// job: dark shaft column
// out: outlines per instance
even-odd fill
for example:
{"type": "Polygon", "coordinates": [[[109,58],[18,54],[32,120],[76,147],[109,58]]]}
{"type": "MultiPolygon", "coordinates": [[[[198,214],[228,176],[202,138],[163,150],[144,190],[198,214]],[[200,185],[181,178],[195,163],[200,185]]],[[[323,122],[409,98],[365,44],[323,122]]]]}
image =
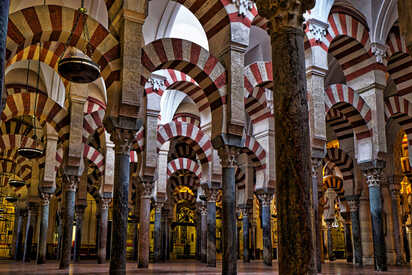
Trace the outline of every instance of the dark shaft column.
{"type": "Polygon", "coordinates": [[[255,256],[256,250],[256,236],[255,234],[256,230],[256,226],[254,222],[251,222],[251,255],[250,255],[252,260],[255,260],[256,258],[256,254],[255,256]]]}
{"type": "Polygon", "coordinates": [[[256,0],[257,7],[260,15],[265,17],[269,20],[272,49],[272,57],[274,94],[274,101],[276,169],[276,200],[278,215],[279,238],[278,249],[279,274],[285,275],[292,274],[315,274],[315,253],[312,240],[311,205],[310,191],[312,183],[311,166],[311,157],[308,108],[306,84],[303,22],[303,12],[314,7],[315,1],[311,0],[296,1],[292,0],[276,1],[256,0]]]}
{"type": "Polygon", "coordinates": [[[353,257],[352,238],[351,229],[350,216],[350,212],[343,212],[345,213],[341,213],[341,214],[344,219],[345,223],[344,223],[345,243],[345,251],[347,263],[352,263],[353,261],[353,257]]]}
{"type": "Polygon", "coordinates": [[[150,242],[149,238],[150,224],[150,200],[152,191],[153,183],[148,181],[149,182],[143,182],[143,191],[141,196],[140,217],[139,245],[138,266],[140,268],[147,268],[149,264],[150,242]]]}
{"type": "Polygon", "coordinates": [[[237,231],[236,212],[235,173],[235,169],[237,153],[236,148],[229,146],[224,146],[218,150],[219,156],[221,160],[222,170],[222,180],[223,190],[222,207],[223,215],[222,219],[223,223],[223,249],[222,270],[222,274],[227,275],[237,274],[236,235],[237,231]]]}
{"type": "Polygon", "coordinates": [[[333,249],[333,241],[331,232],[332,230],[332,226],[333,220],[328,220],[324,221],[327,223],[327,245],[328,257],[329,261],[335,261],[336,258],[335,257],[333,249]]]}
{"type": "Polygon", "coordinates": [[[315,239],[313,243],[314,243],[314,248],[316,252],[315,261],[316,269],[318,273],[321,273],[322,265],[322,256],[321,250],[322,250],[321,227],[321,218],[319,214],[319,199],[323,196],[322,191],[320,185],[321,175],[321,170],[322,166],[321,163],[322,159],[312,157],[312,188],[313,220],[314,224],[313,227],[314,231],[313,234],[315,239]]]}
{"type": "Polygon", "coordinates": [[[59,269],[64,269],[68,268],[71,260],[72,239],[73,231],[73,226],[75,207],[75,192],[80,180],[80,176],[66,176],[64,184],[64,201],[65,205],[63,215],[63,226],[62,245],[62,249],[59,267],[59,269]]]}
{"type": "Polygon", "coordinates": [[[16,206],[15,207],[14,224],[13,237],[13,241],[11,254],[14,260],[17,260],[18,258],[18,253],[20,244],[19,240],[19,236],[21,231],[21,227],[22,221],[21,212],[22,212],[20,208],[16,206]]]}
{"type": "Polygon", "coordinates": [[[204,205],[203,204],[200,208],[201,216],[201,262],[206,263],[207,261],[207,207],[204,205]]]}
{"type": "Polygon", "coordinates": [[[208,200],[207,205],[207,266],[212,267],[216,267],[216,202],[216,198],[213,198],[208,200]]]}
{"type": "Polygon", "coordinates": [[[403,242],[400,230],[401,230],[401,219],[400,192],[401,186],[399,182],[390,184],[389,188],[391,192],[391,197],[392,217],[393,231],[394,237],[394,241],[396,256],[396,265],[401,265],[405,262],[402,254],[403,242]]]}
{"type": "MultiPolygon", "coordinates": [[[[0,0],[0,100],[2,99],[4,83],[5,68],[6,46],[7,32],[8,26],[9,4],[10,0],[0,0]]],[[[2,106],[1,108],[0,106],[0,112],[3,110],[2,106]]],[[[1,107],[2,104],[0,104],[1,107]]]]}
{"type": "Polygon", "coordinates": [[[109,206],[111,199],[109,198],[101,198],[99,208],[100,206],[99,212],[100,210],[99,226],[98,224],[99,229],[98,248],[97,254],[98,260],[98,264],[102,264],[106,262],[107,241],[108,229],[108,212],[109,206]]]}
{"type": "Polygon", "coordinates": [[[162,218],[161,233],[162,237],[161,254],[160,259],[162,262],[166,261],[167,256],[167,252],[169,248],[168,245],[168,221],[169,209],[165,208],[162,211],[162,218]]]}
{"type": "Polygon", "coordinates": [[[408,264],[410,261],[410,253],[408,240],[407,235],[406,228],[406,224],[405,226],[406,221],[405,221],[402,226],[403,241],[404,245],[405,253],[405,259],[408,264]]]}
{"type": "Polygon", "coordinates": [[[154,261],[155,263],[160,262],[161,246],[162,237],[161,230],[161,226],[162,212],[163,202],[156,202],[155,205],[155,213],[154,232],[154,261]]]}
{"type": "Polygon", "coordinates": [[[362,252],[361,231],[360,227],[359,210],[359,197],[357,196],[352,196],[352,198],[345,198],[348,202],[350,209],[351,220],[352,226],[352,231],[353,243],[354,251],[355,265],[359,267],[362,266],[362,252]]]}
{"type": "Polygon", "coordinates": [[[387,269],[385,239],[383,228],[383,213],[381,189],[380,184],[381,184],[382,172],[384,165],[385,164],[378,161],[378,164],[373,164],[373,168],[363,169],[363,171],[366,177],[369,191],[370,212],[371,214],[372,222],[373,244],[374,248],[375,270],[380,271],[386,271],[387,269]]]}
{"type": "Polygon", "coordinates": [[[73,258],[75,262],[79,262],[80,260],[80,253],[82,237],[82,229],[83,217],[85,209],[85,207],[83,206],[76,206],[75,213],[76,211],[76,229],[75,234],[74,253],[73,258]]]}
{"type": "Polygon", "coordinates": [[[248,263],[246,262],[250,262],[249,251],[249,220],[248,215],[249,209],[248,207],[244,207],[242,208],[242,212],[243,220],[242,218],[243,232],[243,262],[248,263]]]}
{"type": "Polygon", "coordinates": [[[30,229],[32,214],[32,212],[29,208],[26,213],[25,222],[24,241],[23,254],[22,261],[25,262],[29,262],[30,260],[30,254],[31,242],[30,229]]]}
{"type": "Polygon", "coordinates": [[[197,215],[196,222],[196,259],[199,261],[201,261],[201,222],[200,213],[198,210],[197,215]]]}
{"type": "Polygon", "coordinates": [[[272,193],[258,193],[258,196],[261,203],[261,209],[262,213],[261,220],[262,218],[263,244],[263,260],[266,265],[271,266],[272,264],[272,251],[271,228],[271,216],[270,205],[272,197],[272,193]]]}
{"type": "Polygon", "coordinates": [[[114,178],[113,201],[113,212],[111,245],[110,274],[126,274],[126,254],[127,236],[128,214],[128,200],[129,180],[130,158],[130,148],[133,138],[134,132],[120,129],[116,129],[112,134],[112,138],[115,145],[115,157],[114,178]]]}
{"type": "Polygon", "coordinates": [[[51,194],[47,193],[41,193],[40,195],[41,199],[40,220],[40,228],[38,244],[37,255],[37,264],[43,264],[46,262],[47,244],[48,222],[49,224],[49,204],[51,196],[51,194]]]}

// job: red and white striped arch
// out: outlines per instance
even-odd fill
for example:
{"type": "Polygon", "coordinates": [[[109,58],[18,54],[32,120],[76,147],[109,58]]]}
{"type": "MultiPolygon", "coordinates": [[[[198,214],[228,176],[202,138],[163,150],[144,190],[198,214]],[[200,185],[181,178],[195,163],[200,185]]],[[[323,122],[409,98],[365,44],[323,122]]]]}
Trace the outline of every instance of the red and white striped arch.
{"type": "Polygon", "coordinates": [[[34,109],[36,98],[36,93],[22,92],[8,96],[6,102],[3,112],[0,115],[1,121],[7,121],[13,118],[25,115],[33,115],[39,120],[42,125],[47,122],[55,129],[59,136],[61,142],[68,140],[69,132],[69,117],[68,112],[50,98],[42,94],[37,94],[37,99],[36,110],[34,109]]]}
{"type": "Polygon", "coordinates": [[[104,128],[103,121],[105,113],[105,109],[100,109],[91,113],[86,113],[84,114],[83,123],[83,142],[86,143],[90,135],[93,135],[97,129],[102,128],[104,128]]]}
{"type": "Polygon", "coordinates": [[[206,50],[194,43],[185,40],[172,38],[165,38],[153,42],[145,46],[142,50],[142,63],[143,67],[142,78],[142,85],[144,87],[152,72],[161,69],[173,69],[184,72],[197,82],[206,94],[211,109],[215,135],[220,134],[221,131],[225,132],[225,123],[226,89],[226,70],[220,62],[206,50]]]}
{"type": "Polygon", "coordinates": [[[332,162],[338,167],[342,174],[344,187],[347,186],[351,188],[353,188],[354,178],[353,167],[353,161],[351,157],[345,152],[342,150],[338,148],[330,148],[332,149],[328,149],[324,161],[325,165],[328,161],[332,162]]]}
{"type": "Polygon", "coordinates": [[[144,150],[144,127],[141,127],[137,133],[136,134],[135,140],[133,144],[133,150],[138,152],[137,153],[143,152],[142,151],[144,150]]]}
{"type": "Polygon", "coordinates": [[[353,130],[352,126],[343,114],[338,110],[334,108],[331,108],[327,113],[326,117],[326,121],[333,129],[336,135],[336,138],[340,141],[342,141],[346,139],[352,139],[354,136],[353,130]]]}
{"type": "MultiPolygon", "coordinates": [[[[84,38],[82,24],[78,24],[74,32],[71,31],[78,15],[79,11],[67,7],[48,5],[40,5],[42,6],[31,7],[21,10],[9,15],[8,28],[8,34],[6,50],[6,56],[7,60],[11,59],[18,53],[28,46],[40,42],[44,43],[52,41],[63,43],[67,43],[68,36],[72,33],[72,38],[67,44],[82,50],[87,42],[84,38]]],[[[120,48],[119,43],[115,37],[104,27],[92,18],[88,16],[86,20],[90,39],[88,44],[92,47],[92,54],[91,59],[99,65],[101,69],[101,74],[105,81],[106,88],[109,92],[118,88],[120,77],[120,48]]]]}
{"type": "Polygon", "coordinates": [[[173,121],[169,123],[162,125],[158,128],[157,139],[157,145],[158,151],[164,143],[174,138],[181,137],[186,137],[192,140],[198,144],[201,150],[199,156],[198,154],[200,163],[209,163],[212,159],[212,152],[213,148],[209,137],[199,128],[192,124],[185,123],[173,121]]]}
{"type": "Polygon", "coordinates": [[[257,170],[261,170],[266,168],[266,152],[264,149],[256,139],[252,136],[244,134],[242,138],[242,143],[243,151],[248,154],[257,170]]]}
{"type": "Polygon", "coordinates": [[[387,44],[388,68],[388,72],[391,76],[395,83],[397,88],[397,95],[402,96],[412,93],[412,58],[409,54],[406,45],[405,41],[400,34],[399,27],[394,27],[390,32],[387,39],[386,46],[387,44]]]}
{"type": "Polygon", "coordinates": [[[200,118],[197,116],[191,113],[177,113],[179,114],[175,114],[173,118],[174,121],[188,123],[193,124],[198,127],[200,127],[200,118]]]}
{"type": "Polygon", "coordinates": [[[188,174],[183,176],[179,176],[173,175],[168,178],[168,184],[170,184],[172,190],[174,190],[178,187],[185,186],[191,189],[193,193],[196,193],[198,188],[200,185],[200,178],[195,175],[191,173],[188,174]]]}
{"type": "Polygon", "coordinates": [[[97,168],[100,173],[103,174],[104,170],[104,164],[105,164],[104,160],[104,156],[97,150],[93,147],[86,144],[84,144],[83,155],[83,157],[91,161],[97,168]]]}
{"type": "Polygon", "coordinates": [[[350,123],[356,136],[357,140],[361,140],[372,136],[372,128],[371,126],[372,112],[370,108],[364,100],[355,92],[349,87],[345,85],[341,84],[335,84],[328,87],[326,91],[325,102],[325,116],[331,108],[335,108],[343,114],[350,123]]]}
{"type": "Polygon", "coordinates": [[[167,168],[167,172],[168,176],[169,176],[173,175],[176,171],[181,170],[187,170],[194,173],[200,180],[201,176],[201,168],[196,161],[186,158],[178,158],[169,162],[167,168]]]}

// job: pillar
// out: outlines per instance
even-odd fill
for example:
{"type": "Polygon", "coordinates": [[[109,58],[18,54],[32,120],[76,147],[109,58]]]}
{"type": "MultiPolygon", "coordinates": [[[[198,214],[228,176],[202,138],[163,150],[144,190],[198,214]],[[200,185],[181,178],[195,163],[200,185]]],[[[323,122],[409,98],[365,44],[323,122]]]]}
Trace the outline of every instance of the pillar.
{"type": "Polygon", "coordinates": [[[62,245],[62,249],[59,267],[59,269],[64,269],[68,268],[71,260],[72,239],[73,233],[73,226],[75,207],[75,192],[80,180],[80,176],[69,175],[65,175],[64,184],[64,201],[65,205],[63,215],[63,226],[62,245]]]}
{"type": "Polygon", "coordinates": [[[355,265],[359,267],[362,266],[362,251],[361,230],[359,216],[359,196],[349,196],[351,197],[346,197],[346,201],[348,202],[350,211],[350,217],[352,225],[352,236],[353,240],[354,256],[354,261],[355,265]]]}
{"type": "Polygon", "coordinates": [[[161,252],[160,259],[162,262],[166,261],[167,257],[167,252],[169,248],[168,241],[168,223],[169,209],[167,208],[163,208],[162,213],[162,222],[161,229],[162,235],[161,240],[162,238],[161,252]]]}
{"type": "Polygon", "coordinates": [[[25,225],[24,230],[24,241],[23,248],[22,261],[25,262],[29,262],[30,260],[29,254],[30,254],[29,250],[29,246],[31,246],[31,237],[29,236],[30,234],[30,227],[32,215],[32,211],[29,208],[27,209],[24,221],[25,225]],[[30,245],[29,243],[30,241],[30,245]]]}
{"type": "Polygon", "coordinates": [[[264,192],[258,192],[257,195],[260,201],[262,216],[261,214],[262,223],[263,237],[263,260],[266,265],[271,266],[272,264],[272,251],[271,228],[271,215],[270,206],[273,194],[272,192],[262,191],[264,192]]]}
{"type": "Polygon", "coordinates": [[[341,212],[341,216],[343,217],[344,221],[344,226],[345,246],[345,254],[347,262],[348,263],[352,263],[353,261],[353,253],[352,242],[351,225],[351,221],[350,223],[351,217],[351,213],[349,212],[341,212]]]}
{"type": "Polygon", "coordinates": [[[256,223],[252,216],[251,227],[251,255],[250,255],[252,260],[255,260],[257,258],[256,255],[256,223]]]}
{"type": "Polygon", "coordinates": [[[155,212],[154,233],[154,262],[156,263],[160,261],[161,248],[162,238],[162,231],[161,233],[162,225],[161,227],[162,212],[163,202],[156,202],[155,205],[155,212]]]}
{"type": "Polygon", "coordinates": [[[370,210],[372,221],[373,244],[375,264],[375,270],[380,271],[387,271],[385,239],[383,227],[383,217],[381,187],[381,182],[383,169],[385,165],[385,162],[381,160],[377,160],[372,162],[364,163],[359,164],[359,165],[365,176],[368,185],[370,210]]]}
{"type": "MultiPolygon", "coordinates": [[[[115,155],[114,176],[113,197],[112,228],[110,258],[110,274],[126,274],[126,247],[127,243],[128,209],[129,174],[130,170],[130,151],[132,143],[135,139],[136,129],[125,129],[112,125],[108,122],[105,121],[111,134],[111,139],[114,144],[115,155]]],[[[118,125],[124,120],[119,120],[118,125]]]]}
{"type": "Polygon", "coordinates": [[[150,200],[152,192],[153,182],[151,181],[142,181],[143,189],[141,194],[140,219],[139,243],[138,262],[138,268],[147,268],[149,264],[150,242],[149,237],[150,229],[149,224],[150,226],[150,200]]]}
{"type": "Polygon", "coordinates": [[[196,222],[196,260],[200,261],[201,259],[201,224],[200,213],[201,212],[197,211],[196,222]]]}
{"type": "Polygon", "coordinates": [[[249,220],[248,215],[250,206],[246,205],[245,205],[241,207],[242,215],[243,236],[243,262],[246,263],[250,262],[250,258],[249,253],[250,255],[249,248],[249,220]]]}
{"type": "Polygon", "coordinates": [[[405,259],[408,264],[410,261],[410,253],[408,240],[406,228],[406,221],[404,221],[402,225],[403,243],[405,251],[405,259]]]}
{"type": "Polygon", "coordinates": [[[328,260],[331,261],[335,261],[336,259],[334,254],[333,247],[332,231],[332,224],[334,220],[328,219],[329,220],[325,220],[325,221],[327,225],[327,244],[328,260]]]}
{"type": "Polygon", "coordinates": [[[212,267],[216,267],[216,202],[218,194],[218,189],[209,189],[209,194],[207,202],[207,266],[212,267]]]}
{"type": "Polygon", "coordinates": [[[394,176],[392,177],[393,182],[389,181],[390,183],[389,187],[391,194],[392,219],[393,229],[393,236],[395,248],[396,258],[396,265],[401,265],[405,263],[402,252],[403,250],[403,242],[401,234],[401,213],[400,198],[401,178],[394,176]]]}
{"type": "Polygon", "coordinates": [[[52,195],[49,193],[40,193],[41,202],[40,207],[41,205],[40,214],[40,227],[38,243],[37,254],[37,264],[43,264],[46,262],[47,246],[47,238],[49,219],[49,207],[50,199],[52,195]]]}
{"type": "Polygon", "coordinates": [[[321,273],[322,260],[321,253],[322,249],[321,228],[321,217],[319,214],[319,200],[322,196],[322,189],[318,188],[320,184],[321,175],[320,170],[322,167],[322,163],[320,158],[316,158],[312,157],[312,202],[313,216],[312,220],[313,224],[312,226],[314,238],[313,243],[314,248],[316,252],[315,260],[315,264],[317,272],[321,273]]]}
{"type": "Polygon", "coordinates": [[[0,56],[1,54],[0,61],[0,101],[3,97],[3,93],[5,69],[6,43],[7,35],[8,21],[9,7],[10,1],[8,0],[0,0],[0,15],[1,13],[0,20],[0,56]]]}
{"type": "Polygon", "coordinates": [[[222,274],[228,275],[237,274],[236,240],[236,228],[237,224],[236,219],[236,207],[235,178],[235,172],[237,153],[238,155],[237,148],[233,146],[224,145],[223,147],[219,148],[218,153],[221,161],[222,171],[222,183],[223,189],[222,206],[223,216],[222,214],[223,228],[223,247],[222,270],[222,274]]]}
{"type": "Polygon", "coordinates": [[[22,226],[22,211],[20,207],[15,206],[14,229],[13,234],[12,254],[12,256],[14,260],[18,260],[19,258],[19,252],[21,244],[21,238],[20,238],[22,226]]]}
{"type": "Polygon", "coordinates": [[[206,205],[202,202],[201,206],[200,204],[201,230],[201,262],[206,263],[207,263],[207,209],[206,205]]]}
{"type": "Polygon", "coordinates": [[[25,261],[29,263],[33,255],[32,254],[33,243],[36,233],[37,225],[37,221],[39,214],[39,207],[38,203],[32,202],[29,203],[30,220],[28,233],[27,238],[27,246],[26,248],[25,261]]]}
{"type": "Polygon", "coordinates": [[[75,207],[76,217],[76,229],[75,234],[74,253],[73,258],[75,262],[79,262],[80,260],[81,238],[82,240],[82,223],[85,209],[85,205],[78,205],[75,207]]]}
{"type": "Polygon", "coordinates": [[[278,253],[279,273],[283,275],[292,274],[315,274],[314,260],[315,252],[313,247],[312,236],[310,193],[312,181],[311,176],[311,159],[308,107],[306,87],[304,44],[304,34],[302,26],[304,13],[313,7],[316,1],[310,0],[293,1],[295,0],[277,1],[255,0],[260,14],[269,20],[272,49],[273,82],[274,88],[274,109],[276,138],[275,142],[276,166],[276,199],[278,215],[279,235],[278,253]]]}
{"type": "Polygon", "coordinates": [[[100,214],[99,223],[98,227],[99,227],[98,251],[97,254],[98,260],[98,264],[102,264],[106,262],[107,241],[108,229],[108,213],[109,205],[111,201],[111,198],[102,198],[100,199],[99,210],[100,214]]]}

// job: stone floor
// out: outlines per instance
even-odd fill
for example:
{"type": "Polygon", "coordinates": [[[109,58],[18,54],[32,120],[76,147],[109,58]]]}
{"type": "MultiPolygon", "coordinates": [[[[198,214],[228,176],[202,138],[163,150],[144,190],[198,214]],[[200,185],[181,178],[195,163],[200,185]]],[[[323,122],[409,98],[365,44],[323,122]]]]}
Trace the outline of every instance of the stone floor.
{"type": "MultiPolygon", "coordinates": [[[[63,271],[58,269],[58,263],[51,261],[44,265],[37,265],[33,263],[28,263],[24,264],[11,261],[0,261],[0,274],[20,275],[21,274],[86,274],[90,275],[95,274],[108,274],[109,264],[99,265],[92,261],[85,261],[78,264],[72,264],[69,269],[63,271]]],[[[193,260],[184,260],[157,264],[150,264],[149,269],[138,269],[135,263],[130,262],[127,266],[127,274],[194,274],[198,275],[205,274],[220,274],[221,264],[218,264],[217,268],[209,268],[202,264],[193,260]]],[[[371,275],[376,274],[401,275],[412,274],[412,265],[400,267],[390,266],[388,272],[382,273],[373,272],[373,267],[368,267],[360,269],[355,268],[350,265],[343,262],[328,263],[323,265],[323,270],[322,274],[357,275],[371,275]]],[[[265,266],[261,261],[254,261],[249,264],[244,264],[239,261],[238,268],[238,274],[277,274],[277,265],[274,260],[272,267],[265,266]]]]}

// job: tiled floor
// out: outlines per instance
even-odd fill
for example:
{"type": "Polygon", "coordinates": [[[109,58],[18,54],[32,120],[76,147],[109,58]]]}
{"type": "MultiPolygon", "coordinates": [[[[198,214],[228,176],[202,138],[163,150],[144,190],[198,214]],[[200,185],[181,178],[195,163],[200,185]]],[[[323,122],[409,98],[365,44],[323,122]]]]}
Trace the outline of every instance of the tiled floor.
{"type": "MultiPolygon", "coordinates": [[[[20,275],[21,274],[102,274],[108,274],[109,264],[99,265],[92,261],[84,261],[78,264],[72,264],[68,270],[59,270],[57,262],[51,261],[44,265],[37,265],[33,263],[28,263],[24,264],[11,261],[0,261],[0,274],[20,275]]],[[[150,264],[149,269],[138,269],[135,263],[129,262],[127,266],[127,274],[180,274],[220,274],[221,266],[220,262],[216,268],[209,268],[202,264],[193,260],[186,260],[184,261],[177,261],[158,264],[150,264]]],[[[371,275],[376,274],[401,275],[412,274],[412,265],[399,267],[390,266],[388,272],[382,273],[375,273],[372,267],[368,267],[360,269],[348,264],[341,262],[323,264],[322,274],[357,275],[371,275]]],[[[255,261],[248,264],[244,264],[239,261],[238,266],[238,274],[278,274],[276,261],[274,261],[272,267],[265,266],[261,261],[255,261]]]]}

